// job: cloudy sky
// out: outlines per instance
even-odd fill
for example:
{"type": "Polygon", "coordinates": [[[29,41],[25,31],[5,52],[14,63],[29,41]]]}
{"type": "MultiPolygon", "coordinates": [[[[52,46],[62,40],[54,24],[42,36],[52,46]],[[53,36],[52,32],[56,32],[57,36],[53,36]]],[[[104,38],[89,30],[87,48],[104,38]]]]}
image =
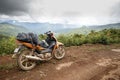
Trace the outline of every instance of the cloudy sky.
{"type": "Polygon", "coordinates": [[[115,23],[120,22],[120,0],[0,0],[0,19],[3,20],[14,20],[30,22],[43,22],[56,23],[69,24],[86,25],[97,25],[104,24],[115,23]]]}

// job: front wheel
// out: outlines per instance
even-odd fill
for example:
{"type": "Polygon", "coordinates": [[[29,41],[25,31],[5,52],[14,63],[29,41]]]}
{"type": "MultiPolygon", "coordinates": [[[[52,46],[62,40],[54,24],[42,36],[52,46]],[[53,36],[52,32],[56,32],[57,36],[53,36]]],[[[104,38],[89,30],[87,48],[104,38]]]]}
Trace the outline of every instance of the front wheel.
{"type": "Polygon", "coordinates": [[[29,55],[31,55],[31,51],[29,50],[24,50],[24,52],[23,50],[21,54],[19,54],[17,61],[19,67],[23,70],[29,70],[33,69],[36,65],[36,62],[28,59],[24,56],[29,55]]]}
{"type": "Polygon", "coordinates": [[[64,46],[60,46],[55,50],[54,55],[54,57],[59,60],[63,58],[64,58],[65,54],[65,51],[64,46]]]}

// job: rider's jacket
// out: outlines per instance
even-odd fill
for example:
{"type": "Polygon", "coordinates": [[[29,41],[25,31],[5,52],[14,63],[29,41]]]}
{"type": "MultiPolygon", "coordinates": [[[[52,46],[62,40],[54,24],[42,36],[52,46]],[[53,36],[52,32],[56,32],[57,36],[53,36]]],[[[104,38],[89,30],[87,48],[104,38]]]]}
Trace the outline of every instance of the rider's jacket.
{"type": "Polygon", "coordinates": [[[55,37],[47,36],[46,41],[49,45],[54,42],[56,42],[56,38],[55,37]]]}

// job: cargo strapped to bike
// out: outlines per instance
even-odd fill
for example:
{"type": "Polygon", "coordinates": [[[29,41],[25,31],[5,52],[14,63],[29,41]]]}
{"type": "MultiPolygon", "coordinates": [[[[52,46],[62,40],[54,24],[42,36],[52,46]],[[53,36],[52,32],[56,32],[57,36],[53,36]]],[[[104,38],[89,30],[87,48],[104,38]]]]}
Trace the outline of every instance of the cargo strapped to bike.
{"type": "Polygon", "coordinates": [[[17,40],[25,42],[31,43],[36,45],[40,43],[39,42],[37,34],[31,33],[18,33],[18,35],[16,37],[17,40]]]}

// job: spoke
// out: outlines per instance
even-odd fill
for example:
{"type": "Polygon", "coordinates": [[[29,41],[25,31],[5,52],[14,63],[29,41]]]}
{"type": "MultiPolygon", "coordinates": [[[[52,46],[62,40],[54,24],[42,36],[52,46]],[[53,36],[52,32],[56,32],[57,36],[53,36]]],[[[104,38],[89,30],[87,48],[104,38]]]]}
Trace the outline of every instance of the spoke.
{"type": "Polygon", "coordinates": [[[21,56],[23,57],[27,56],[25,55],[25,54],[21,56]]]}
{"type": "Polygon", "coordinates": [[[65,52],[64,53],[64,49],[61,50],[63,51],[59,51],[58,56],[62,56],[65,52]]]}
{"type": "Polygon", "coordinates": [[[24,61],[28,61],[28,60],[26,57],[25,59],[21,60],[21,63],[26,62],[24,61]]]}
{"type": "Polygon", "coordinates": [[[26,68],[28,66],[28,62],[26,62],[25,65],[26,68]]]}

